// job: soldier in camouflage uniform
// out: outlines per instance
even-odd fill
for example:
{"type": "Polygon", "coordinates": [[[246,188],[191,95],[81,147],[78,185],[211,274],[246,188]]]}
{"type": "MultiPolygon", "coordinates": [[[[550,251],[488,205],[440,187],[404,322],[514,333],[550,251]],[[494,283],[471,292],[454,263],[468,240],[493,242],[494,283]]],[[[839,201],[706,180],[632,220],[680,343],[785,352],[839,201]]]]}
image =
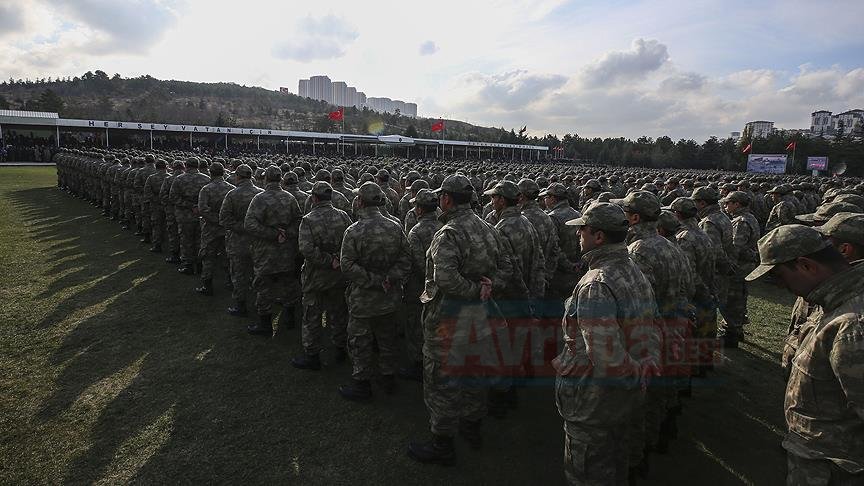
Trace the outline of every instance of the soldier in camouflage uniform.
{"type": "Polygon", "coordinates": [[[792,194],[792,188],[787,184],[781,184],[766,192],[771,197],[774,204],[768,216],[765,227],[766,233],[780,226],[787,224],[793,224],[797,222],[795,216],[799,214],[797,201],[792,200],[796,198],[792,194]]]}
{"type": "Polygon", "coordinates": [[[327,326],[332,332],[332,341],[337,351],[336,361],[343,361],[346,355],[347,337],[346,333],[347,319],[347,309],[345,299],[346,281],[340,270],[340,252],[345,231],[353,222],[346,212],[333,206],[332,199],[334,192],[328,182],[317,181],[313,186],[310,198],[312,202],[311,209],[301,220],[299,228],[299,250],[304,258],[301,276],[303,299],[303,311],[301,335],[304,354],[292,359],[292,364],[295,368],[317,370],[321,368],[320,355],[322,348],[322,319],[326,313],[327,326]]]}
{"type": "Polygon", "coordinates": [[[133,188],[139,205],[138,216],[140,220],[140,231],[145,238],[140,239],[142,243],[151,243],[151,225],[149,196],[146,190],[146,182],[148,178],[156,172],[155,163],[155,156],[151,154],[147,154],[144,159],[144,165],[136,172],[133,184],[133,188]]]}
{"type": "MultiPolygon", "coordinates": [[[[409,189],[407,196],[410,196],[408,200],[415,198],[420,190],[429,188],[429,183],[422,179],[418,179],[413,182],[409,189]]],[[[402,221],[404,230],[407,235],[416,223],[417,225],[417,215],[412,209],[403,216],[402,221]]]]}
{"type": "Polygon", "coordinates": [[[166,169],[166,162],[160,158],[154,163],[155,172],[146,179],[144,186],[144,202],[149,208],[151,235],[150,237],[153,245],[150,249],[151,252],[158,253],[162,251],[165,229],[165,211],[160,196],[160,192],[163,184],[169,176],[166,169]]]}
{"type": "Polygon", "coordinates": [[[254,335],[273,336],[272,322],[274,302],[282,304],[282,310],[279,322],[280,333],[293,327],[294,308],[302,296],[296,275],[298,231],[301,214],[299,206],[295,198],[281,188],[282,173],[278,166],[270,166],[265,169],[265,183],[264,191],[257,194],[252,198],[244,220],[244,230],[250,236],[254,275],[253,286],[257,294],[256,301],[256,309],[259,320],[248,327],[248,332],[254,335]]]}
{"type": "Polygon", "coordinates": [[[660,200],[662,205],[666,206],[670,205],[674,200],[680,197],[685,197],[688,195],[680,185],[680,179],[672,177],[665,181],[664,190],[660,195],[660,200]]]}
{"type": "MultiPolygon", "coordinates": [[[[404,297],[406,308],[405,331],[406,345],[410,362],[407,367],[401,368],[398,372],[401,377],[418,381],[422,381],[423,375],[423,330],[421,297],[425,283],[426,255],[434,235],[442,227],[437,218],[438,196],[429,189],[417,189],[416,195],[410,201],[414,208],[411,212],[415,215],[416,222],[411,228],[407,236],[411,257],[411,270],[405,286],[404,297]]],[[[421,182],[428,186],[427,182],[417,179],[414,184],[421,182]]]]}
{"type": "Polygon", "coordinates": [[[783,286],[795,295],[806,298],[815,308],[800,330],[800,343],[792,358],[793,365],[787,383],[784,407],[788,431],[783,444],[788,457],[787,485],[829,485],[864,484],[864,361],[864,265],[851,265],[818,230],[793,223],[771,231],[759,240],[760,265],[745,278],[750,281],[769,273],[783,286]]]}
{"type": "Polygon", "coordinates": [[[229,271],[232,281],[232,293],[233,305],[228,308],[228,314],[236,316],[247,316],[247,303],[253,272],[253,263],[251,251],[251,238],[247,233],[244,227],[245,216],[251,201],[262,190],[253,184],[251,178],[253,173],[251,167],[245,164],[240,164],[234,172],[236,187],[226,194],[219,212],[219,223],[225,230],[225,246],[229,264],[229,271]]]}
{"type": "Polygon", "coordinates": [[[356,190],[357,222],[348,227],[345,233],[340,256],[340,266],[349,283],[347,298],[349,314],[348,329],[348,350],[353,364],[352,379],[350,383],[339,387],[339,393],[345,399],[358,401],[371,399],[371,380],[375,374],[374,365],[375,343],[378,349],[378,369],[383,390],[387,393],[392,393],[395,386],[396,354],[396,312],[402,297],[402,283],[410,271],[410,256],[406,238],[398,222],[385,217],[378,209],[385,204],[386,197],[380,186],[372,182],[366,182],[356,190]]]}
{"type": "Polygon", "coordinates": [[[750,321],[747,315],[747,301],[748,295],[746,283],[743,278],[758,265],[757,243],[760,236],[760,227],[756,218],[749,210],[750,200],[746,193],[739,191],[731,191],[721,202],[725,213],[732,218],[732,237],[734,250],[735,272],[730,276],[724,325],[720,332],[726,346],[731,347],[737,347],[737,343],[744,338],[743,326],[750,321]]]}
{"type": "Polygon", "coordinates": [[[159,191],[159,195],[165,214],[165,229],[168,243],[170,250],[170,255],[164,260],[168,263],[175,264],[180,263],[179,252],[179,234],[174,207],[171,201],[170,194],[171,189],[178,176],[185,172],[185,164],[179,160],[175,160],[172,165],[172,171],[165,179],[159,191]]]}
{"type": "Polygon", "coordinates": [[[591,206],[583,216],[567,223],[579,227],[580,243],[589,270],[579,281],[568,302],[562,325],[566,347],[553,362],[557,375],[555,393],[556,405],[564,423],[565,476],[568,484],[626,484],[629,470],[629,425],[633,416],[642,414],[640,404],[642,396],[639,381],[647,379],[658,367],[660,351],[660,336],[655,323],[657,311],[651,284],[639,268],[630,258],[624,242],[628,229],[628,220],[621,208],[611,203],[598,203],[591,206]]]}
{"type": "Polygon", "coordinates": [[[186,169],[184,173],[178,176],[172,182],[169,197],[174,209],[175,218],[179,233],[181,266],[178,270],[179,273],[190,275],[198,271],[198,259],[199,243],[201,235],[199,217],[197,213],[199,194],[200,190],[210,181],[208,177],[198,172],[199,160],[195,157],[189,157],[185,165],[186,169]]]}
{"type": "MultiPolygon", "coordinates": [[[[557,267],[560,250],[557,232],[550,216],[541,209],[537,199],[540,192],[539,186],[533,179],[521,179],[518,184],[519,194],[518,200],[521,213],[533,226],[537,234],[544,259],[546,286],[550,283],[557,267]]],[[[543,298],[545,294],[544,288],[544,295],[537,298],[543,298]]]]}
{"type": "Polygon", "coordinates": [[[198,201],[197,212],[201,219],[201,241],[198,256],[201,263],[201,277],[202,285],[195,290],[205,296],[213,296],[213,272],[218,256],[225,252],[225,230],[219,220],[221,208],[225,195],[236,187],[224,180],[224,166],[219,162],[215,162],[209,166],[210,182],[201,189],[198,201]]]}
{"type": "Polygon", "coordinates": [[[732,226],[731,221],[726,214],[722,212],[718,204],[719,196],[716,190],[708,186],[696,187],[691,196],[697,208],[697,214],[700,219],[699,227],[711,240],[715,255],[715,272],[713,288],[717,307],[721,315],[725,314],[728,297],[729,279],[735,272],[735,251],[732,241],[732,226]]]}
{"type": "MultiPolygon", "coordinates": [[[[492,330],[489,324],[487,303],[504,290],[513,275],[512,265],[495,230],[477,216],[470,206],[474,189],[468,178],[461,174],[453,174],[444,179],[435,193],[439,194],[440,220],[443,225],[434,235],[426,260],[426,281],[421,300],[424,304],[424,401],[429,412],[432,440],[408,444],[408,455],[416,460],[425,463],[452,464],[455,460],[453,440],[458,431],[475,449],[482,446],[481,424],[486,411],[485,373],[472,366],[465,366],[465,358],[479,348],[494,351],[492,330]],[[472,338],[478,347],[468,342],[472,338]]],[[[497,357],[480,356],[481,363],[497,363],[497,357]]]]}
{"type": "MultiPolygon", "coordinates": [[[[570,295],[580,277],[578,267],[581,256],[578,233],[573,226],[567,226],[565,222],[579,218],[581,214],[569,205],[566,188],[561,183],[552,183],[538,195],[544,200],[558,237],[560,251],[555,271],[547,289],[547,296],[556,301],[561,301],[570,295]]],[[[563,314],[563,306],[559,305],[559,315],[563,314]]]]}

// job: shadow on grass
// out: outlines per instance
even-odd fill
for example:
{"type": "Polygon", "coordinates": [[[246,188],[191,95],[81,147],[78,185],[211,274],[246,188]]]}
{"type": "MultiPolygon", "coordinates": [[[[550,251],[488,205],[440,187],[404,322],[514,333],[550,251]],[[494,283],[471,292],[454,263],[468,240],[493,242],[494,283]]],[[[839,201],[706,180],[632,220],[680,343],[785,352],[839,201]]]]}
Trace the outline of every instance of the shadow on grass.
{"type": "MultiPolygon", "coordinates": [[[[335,388],[350,377],[350,365],[330,365],[318,373],[295,371],[288,362],[300,350],[298,329],[277,340],[255,339],[244,334],[245,321],[224,315],[230,296],[221,288],[210,300],[190,292],[197,280],[182,276],[113,223],[96,215],[99,209],[50,188],[15,191],[11,196],[33,238],[44,244],[45,275],[62,274],[36,299],[59,296],[56,306],[36,326],[63,334],[48,361],[59,369],[53,390],[39,405],[36,420],[81,429],[84,436],[61,478],[68,483],[113,482],[354,483],[399,484],[558,484],[562,483],[563,435],[550,387],[523,388],[520,406],[504,420],[486,419],[484,450],[475,453],[458,440],[459,466],[445,469],[419,465],[404,457],[407,440],[427,438],[428,420],[419,385],[402,381],[398,394],[388,397],[376,390],[374,402],[362,407],[339,399],[335,388]]],[[[686,400],[680,435],[671,455],[654,457],[649,484],[690,484],[708,479],[713,484],[739,484],[743,479],[760,485],[782,482],[783,460],[776,431],[782,400],[782,386],[758,381],[775,371],[772,364],[740,349],[729,353],[727,362],[715,373],[715,382],[696,387],[693,399],[686,400]]]]}

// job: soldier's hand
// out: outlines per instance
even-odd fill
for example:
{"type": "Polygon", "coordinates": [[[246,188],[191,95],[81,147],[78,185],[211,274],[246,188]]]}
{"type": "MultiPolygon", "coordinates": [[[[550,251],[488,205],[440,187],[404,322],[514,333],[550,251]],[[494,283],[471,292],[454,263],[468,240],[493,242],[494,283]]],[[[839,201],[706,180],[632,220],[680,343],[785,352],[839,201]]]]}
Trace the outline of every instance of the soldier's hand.
{"type": "Polygon", "coordinates": [[[655,377],[660,376],[660,369],[656,362],[652,359],[643,363],[642,364],[640,370],[640,379],[641,387],[643,392],[646,390],[651,378],[651,377],[655,377]]]}
{"type": "Polygon", "coordinates": [[[481,301],[487,301],[491,298],[492,290],[492,280],[485,276],[480,279],[480,286],[481,284],[480,293],[480,297],[481,301]]]}
{"type": "Polygon", "coordinates": [[[287,235],[284,229],[278,229],[277,232],[277,242],[281,244],[281,243],[285,243],[287,240],[287,235]]]}

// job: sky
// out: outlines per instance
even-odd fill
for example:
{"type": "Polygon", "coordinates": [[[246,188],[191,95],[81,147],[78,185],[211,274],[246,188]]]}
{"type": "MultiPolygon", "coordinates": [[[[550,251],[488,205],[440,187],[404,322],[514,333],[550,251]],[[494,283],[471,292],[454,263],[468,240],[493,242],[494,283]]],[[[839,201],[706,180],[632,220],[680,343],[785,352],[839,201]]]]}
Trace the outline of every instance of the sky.
{"type": "Polygon", "coordinates": [[[713,135],[725,137],[751,120],[773,120],[781,128],[809,128],[810,113],[820,108],[837,112],[864,107],[864,1],[733,0],[649,1],[625,0],[585,1],[543,0],[325,1],[117,0],[0,0],[0,78],[36,78],[79,75],[97,69],[130,77],[146,74],[162,79],[234,83],[276,89],[283,86],[296,92],[298,79],[323,73],[374,96],[417,102],[419,116],[456,118],[484,126],[527,127],[531,135],[574,133],[584,137],[659,137],[706,139],[713,135]]]}

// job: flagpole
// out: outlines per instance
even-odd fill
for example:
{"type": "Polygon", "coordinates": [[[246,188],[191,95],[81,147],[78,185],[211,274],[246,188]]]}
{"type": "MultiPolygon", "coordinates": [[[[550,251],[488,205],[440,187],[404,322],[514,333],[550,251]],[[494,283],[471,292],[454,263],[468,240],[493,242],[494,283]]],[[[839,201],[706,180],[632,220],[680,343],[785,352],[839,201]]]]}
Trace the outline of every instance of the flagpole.
{"type": "MultiPolygon", "coordinates": [[[[345,118],[344,107],[340,107],[340,109],[342,116],[342,134],[344,138],[345,130],[345,118]]],[[[344,140],[342,140],[341,147],[342,151],[342,155],[344,158],[344,140]]]]}

